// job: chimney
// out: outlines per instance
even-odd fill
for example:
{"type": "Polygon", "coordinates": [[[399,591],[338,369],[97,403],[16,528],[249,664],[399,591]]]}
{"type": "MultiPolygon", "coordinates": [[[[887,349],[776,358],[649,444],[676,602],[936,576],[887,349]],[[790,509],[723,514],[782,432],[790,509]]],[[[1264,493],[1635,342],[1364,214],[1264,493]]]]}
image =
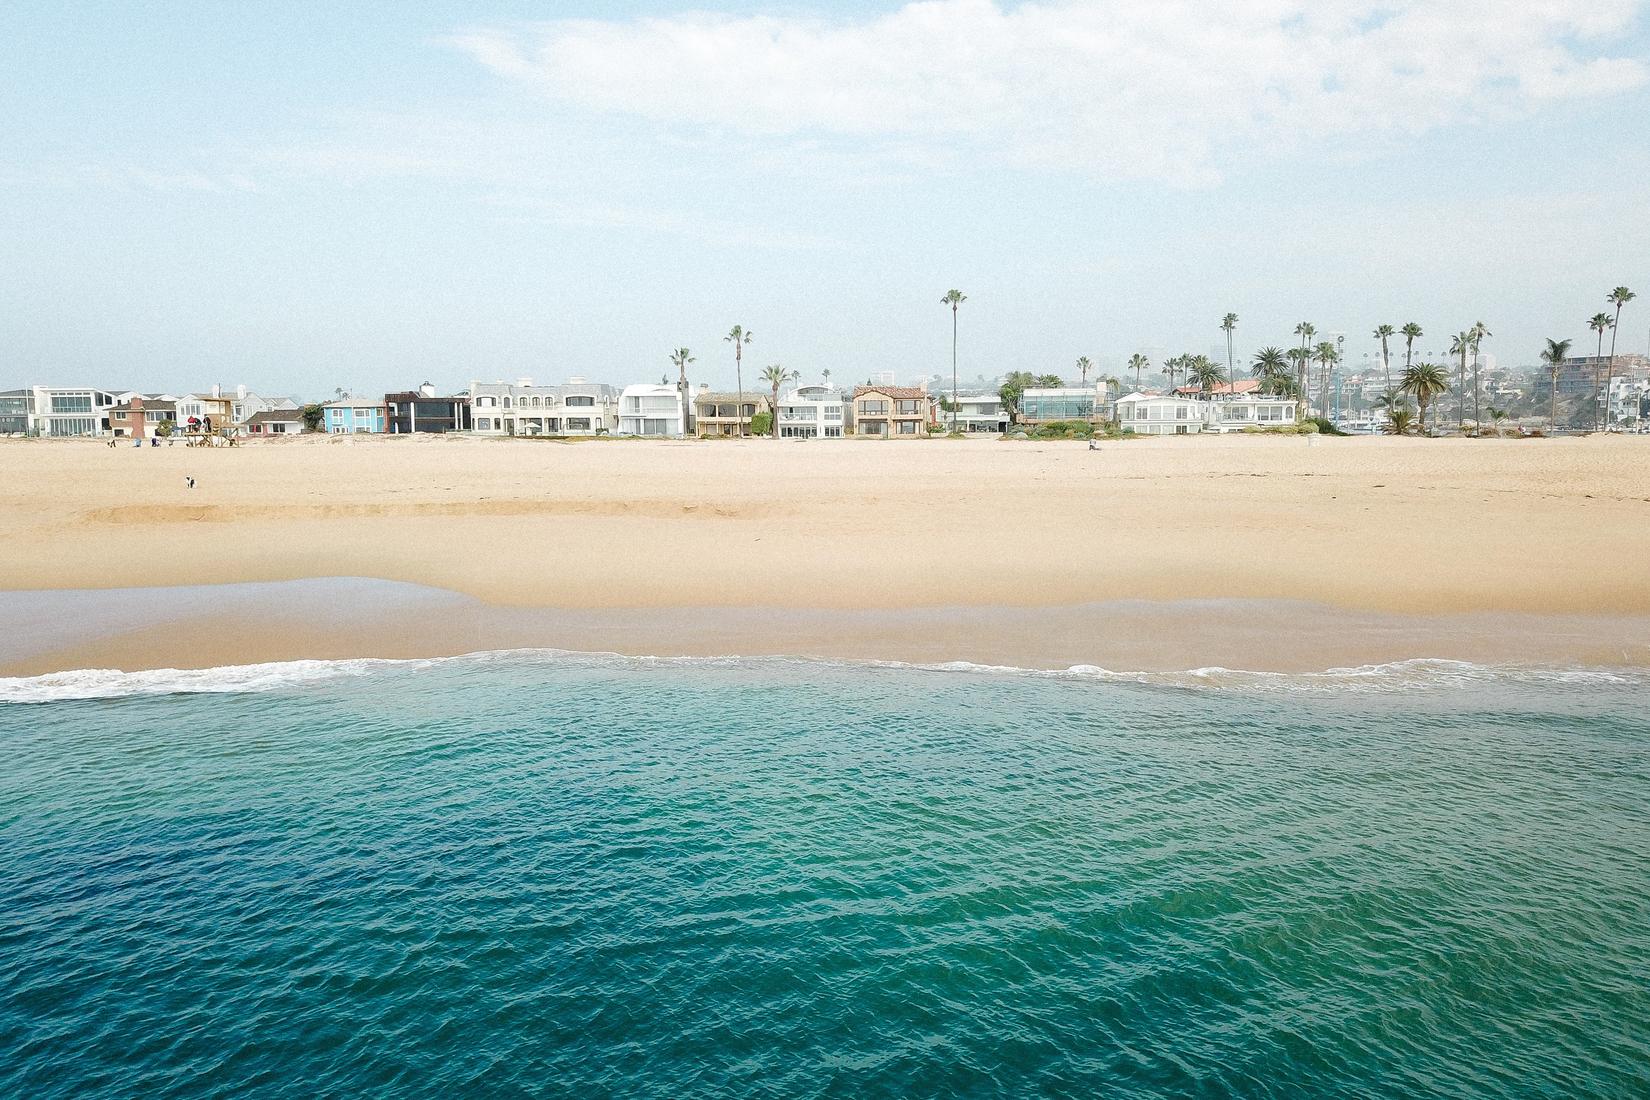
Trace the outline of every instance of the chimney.
{"type": "Polygon", "coordinates": [[[567,379],[566,385],[583,385],[587,383],[585,376],[572,376],[567,379]]]}
{"type": "Polygon", "coordinates": [[[214,398],[221,398],[221,385],[217,383],[214,383],[211,388],[211,396],[214,398]]]}
{"type": "Polygon", "coordinates": [[[533,385],[533,378],[524,376],[519,378],[515,381],[517,386],[523,388],[531,388],[533,385]]]}
{"type": "Polygon", "coordinates": [[[435,395],[435,388],[432,383],[425,381],[419,388],[420,395],[426,398],[433,398],[435,395]]]}
{"type": "Polygon", "coordinates": [[[244,401],[247,395],[247,387],[243,383],[236,386],[236,398],[244,401]]]}

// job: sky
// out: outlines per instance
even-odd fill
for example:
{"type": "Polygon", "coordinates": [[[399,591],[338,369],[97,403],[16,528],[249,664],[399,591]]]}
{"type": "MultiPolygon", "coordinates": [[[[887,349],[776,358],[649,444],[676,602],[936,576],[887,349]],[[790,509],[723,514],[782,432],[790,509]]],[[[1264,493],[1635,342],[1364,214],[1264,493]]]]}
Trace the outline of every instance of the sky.
{"type": "Polygon", "coordinates": [[[952,317],[941,296],[961,288],[957,351],[963,380],[1017,370],[1071,374],[1080,355],[1115,373],[1131,354],[1225,353],[1220,318],[1237,312],[1236,354],[1291,342],[1297,321],[1344,334],[1353,365],[1375,352],[1374,326],[1417,321],[1427,332],[1416,351],[1442,356],[1450,335],[1482,319],[1493,334],[1483,348],[1504,365],[1534,364],[1545,337],[1593,342],[1585,323],[1618,284],[1641,292],[1623,314],[1619,350],[1646,351],[1650,312],[1650,0],[1300,0],[697,4],[411,0],[379,4],[7,0],[0,20],[0,385],[73,384],[179,392],[219,383],[296,396],[399,390],[426,380],[453,391],[476,379],[658,381],[675,347],[692,349],[694,381],[733,385],[732,324],[752,330],[745,380],[770,363],[847,383],[892,370],[900,381],[951,373],[952,317]]]}

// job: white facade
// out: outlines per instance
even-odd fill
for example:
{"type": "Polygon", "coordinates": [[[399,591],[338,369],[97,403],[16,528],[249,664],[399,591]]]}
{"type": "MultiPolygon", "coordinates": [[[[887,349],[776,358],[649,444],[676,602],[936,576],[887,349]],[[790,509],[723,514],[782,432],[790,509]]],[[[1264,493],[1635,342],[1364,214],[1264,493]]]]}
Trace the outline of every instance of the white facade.
{"type": "Polygon", "coordinates": [[[120,402],[125,394],[88,387],[59,387],[35,386],[29,390],[27,431],[41,436],[70,437],[102,437],[110,434],[109,409],[120,402]]]}
{"type": "MultiPolygon", "coordinates": [[[[955,422],[958,430],[967,433],[1001,433],[1007,429],[1009,421],[1008,414],[1000,397],[995,394],[959,394],[956,399],[955,422]]],[[[940,418],[941,426],[949,429],[953,421],[953,414],[942,407],[940,418]]],[[[942,393],[942,401],[949,402],[950,396],[942,393]]]]}
{"type": "Polygon", "coordinates": [[[657,437],[681,437],[688,434],[684,422],[680,396],[677,386],[670,384],[636,384],[625,387],[620,396],[618,419],[618,432],[622,435],[657,437]]]}
{"type": "Polygon", "coordinates": [[[529,379],[520,379],[514,383],[472,381],[470,387],[472,430],[481,435],[560,436],[589,436],[612,433],[618,429],[618,393],[613,386],[574,379],[563,385],[537,386],[529,379]]]}
{"type": "Polygon", "coordinates": [[[793,393],[780,397],[777,421],[778,434],[782,438],[841,438],[846,421],[848,402],[844,395],[823,385],[798,386],[793,393]]]}
{"type": "Polygon", "coordinates": [[[1292,426],[1296,421],[1296,402],[1288,397],[1242,396],[1220,400],[1209,400],[1177,396],[1134,393],[1117,401],[1118,423],[1123,430],[1145,435],[1201,434],[1206,431],[1220,433],[1274,427],[1292,426]]]}

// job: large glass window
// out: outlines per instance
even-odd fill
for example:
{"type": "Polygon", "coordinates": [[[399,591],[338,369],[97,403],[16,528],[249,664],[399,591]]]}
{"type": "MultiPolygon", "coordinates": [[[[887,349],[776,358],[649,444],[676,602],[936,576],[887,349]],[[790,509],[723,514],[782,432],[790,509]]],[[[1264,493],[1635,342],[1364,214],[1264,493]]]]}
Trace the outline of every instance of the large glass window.
{"type": "Polygon", "coordinates": [[[901,400],[897,402],[897,410],[900,415],[916,415],[919,411],[919,402],[915,400],[901,400]]]}
{"type": "Polygon", "coordinates": [[[55,414],[89,413],[93,411],[93,405],[91,395],[54,395],[51,399],[51,411],[55,414]]]}
{"type": "Polygon", "coordinates": [[[593,397],[576,395],[574,396],[568,396],[565,400],[565,405],[569,407],[593,407],[595,402],[593,397]]]}
{"type": "Polygon", "coordinates": [[[860,415],[886,415],[889,410],[889,402],[884,400],[875,400],[867,399],[861,401],[859,408],[860,415]]]}

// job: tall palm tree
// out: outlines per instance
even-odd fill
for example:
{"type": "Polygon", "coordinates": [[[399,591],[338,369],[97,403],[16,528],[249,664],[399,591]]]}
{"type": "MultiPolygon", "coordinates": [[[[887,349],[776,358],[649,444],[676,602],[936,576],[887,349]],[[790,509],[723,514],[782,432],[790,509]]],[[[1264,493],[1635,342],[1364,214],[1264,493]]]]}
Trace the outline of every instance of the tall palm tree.
{"type": "Polygon", "coordinates": [[[1185,355],[1166,359],[1163,365],[1163,372],[1167,377],[1169,390],[1173,392],[1176,374],[1182,370],[1186,360],[1185,355]]]}
{"type": "Polygon", "coordinates": [[[1093,368],[1093,364],[1087,356],[1082,356],[1077,359],[1075,365],[1079,369],[1082,385],[1086,386],[1087,373],[1093,368]]]}
{"type": "Polygon", "coordinates": [[[1237,314],[1229,312],[1223,317],[1220,327],[1225,333],[1228,349],[1228,358],[1227,375],[1235,382],[1236,377],[1234,359],[1233,336],[1239,319],[1237,314]]]}
{"type": "Polygon", "coordinates": [[[1594,430],[1599,426],[1598,409],[1600,401],[1600,384],[1599,380],[1600,366],[1603,360],[1603,336],[1606,331],[1613,330],[1615,322],[1608,313],[1597,313],[1589,320],[1588,327],[1596,332],[1598,337],[1598,346],[1593,368],[1594,382],[1593,402],[1594,406],[1594,430]]]}
{"type": "Polygon", "coordinates": [[[1297,419],[1304,420],[1308,412],[1304,382],[1310,370],[1311,354],[1310,350],[1304,347],[1292,347],[1285,354],[1293,369],[1293,375],[1291,392],[1296,397],[1299,408],[1297,419]]]}
{"type": "Polygon", "coordinates": [[[753,333],[746,331],[741,325],[735,324],[724,340],[733,344],[736,354],[736,381],[738,392],[738,404],[735,415],[739,418],[740,435],[742,439],[746,434],[747,421],[743,419],[744,394],[742,380],[742,351],[744,346],[748,346],[753,341],[753,333]]]}
{"type": "Polygon", "coordinates": [[[1611,345],[1609,356],[1608,375],[1613,378],[1614,361],[1616,352],[1616,338],[1619,331],[1619,320],[1622,307],[1637,296],[1625,286],[1618,286],[1607,297],[1607,301],[1615,306],[1615,322],[1612,326],[1611,345]]]}
{"type": "Polygon", "coordinates": [[[770,406],[771,428],[775,440],[779,440],[779,389],[785,382],[798,380],[799,372],[786,370],[781,364],[772,364],[765,368],[760,376],[771,385],[771,395],[770,406]]]}
{"type": "Polygon", "coordinates": [[[1321,370],[1320,401],[1323,418],[1328,419],[1330,414],[1329,399],[1330,371],[1333,365],[1339,361],[1340,355],[1335,343],[1326,340],[1318,343],[1312,350],[1312,358],[1320,364],[1321,370]]]}
{"type": "Polygon", "coordinates": [[[1425,336],[1422,327],[1413,321],[1403,325],[1399,331],[1405,337],[1406,345],[1406,358],[1405,367],[1406,373],[1412,362],[1413,344],[1415,340],[1425,336]]]}
{"type": "Polygon", "coordinates": [[[1562,364],[1569,356],[1572,340],[1560,340],[1547,339],[1547,347],[1540,352],[1540,358],[1548,367],[1550,378],[1549,432],[1554,429],[1556,422],[1556,392],[1558,375],[1562,364]]]}
{"type": "Polygon", "coordinates": [[[1304,321],[1297,324],[1293,332],[1301,339],[1300,349],[1303,354],[1296,358],[1296,366],[1299,373],[1298,381],[1300,388],[1302,416],[1308,411],[1308,403],[1310,364],[1312,358],[1310,348],[1311,340],[1316,334],[1315,326],[1310,322],[1304,321]]]}
{"type": "Polygon", "coordinates": [[[1452,337],[1449,354],[1459,356],[1458,417],[1458,427],[1464,430],[1465,421],[1464,414],[1464,403],[1466,383],[1466,364],[1467,356],[1472,344],[1471,331],[1464,331],[1452,337]]]}
{"type": "Polygon", "coordinates": [[[1392,382],[1390,372],[1389,339],[1397,333],[1391,324],[1382,324],[1375,329],[1373,335],[1380,341],[1385,390],[1392,391],[1392,382]]]}
{"type": "Polygon", "coordinates": [[[1480,417],[1480,396],[1479,379],[1480,357],[1479,353],[1482,340],[1493,335],[1487,328],[1484,322],[1480,320],[1469,330],[1473,360],[1473,386],[1475,433],[1481,430],[1480,417]]]}
{"type": "Polygon", "coordinates": [[[1127,364],[1128,369],[1132,369],[1136,375],[1136,386],[1137,392],[1141,387],[1141,377],[1143,370],[1151,365],[1149,358],[1139,353],[1134,353],[1127,364]]]}
{"type": "Polygon", "coordinates": [[[1426,434],[1426,412],[1429,405],[1436,396],[1448,390],[1446,369],[1435,364],[1423,362],[1407,367],[1401,379],[1402,390],[1413,396],[1418,404],[1418,429],[1421,434],[1426,434]]]}
{"type": "Polygon", "coordinates": [[[967,300],[965,295],[957,289],[950,289],[942,299],[942,303],[950,306],[953,312],[953,378],[951,414],[952,418],[951,431],[957,431],[958,388],[957,383],[957,347],[958,325],[958,309],[961,303],[967,300]]]}
{"type": "Polygon", "coordinates": [[[1251,376],[1260,381],[1262,391],[1269,394],[1278,394],[1287,392],[1287,388],[1280,388],[1280,382],[1286,380],[1289,369],[1288,362],[1283,351],[1275,346],[1268,346],[1256,353],[1251,370],[1251,376]]]}
{"type": "Polygon", "coordinates": [[[682,417],[682,431],[685,436],[692,434],[692,425],[690,385],[686,373],[687,365],[696,361],[687,347],[674,349],[670,356],[671,363],[679,369],[678,391],[682,417]]]}

